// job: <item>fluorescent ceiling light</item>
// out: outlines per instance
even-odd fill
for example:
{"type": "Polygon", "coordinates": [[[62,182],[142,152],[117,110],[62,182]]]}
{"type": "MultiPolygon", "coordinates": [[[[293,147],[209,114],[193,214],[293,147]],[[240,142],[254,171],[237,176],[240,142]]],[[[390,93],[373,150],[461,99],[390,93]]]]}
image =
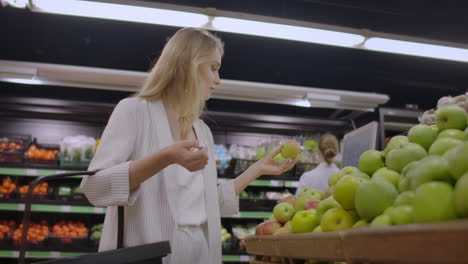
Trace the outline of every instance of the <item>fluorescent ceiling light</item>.
{"type": "Polygon", "coordinates": [[[208,16],[200,14],[162,9],[128,5],[88,1],[70,0],[33,0],[32,10],[34,11],[70,15],[108,19],[135,22],[183,27],[200,27],[208,22],[208,16]]]}
{"type": "Polygon", "coordinates": [[[42,81],[38,80],[31,79],[13,78],[0,78],[0,81],[8,82],[13,83],[27,84],[34,85],[38,85],[45,84],[42,81]]]}
{"type": "MultiPolygon", "coordinates": [[[[19,8],[26,8],[28,4],[28,0],[4,0],[6,3],[14,7],[19,8]]],[[[2,0],[1,2],[3,2],[2,0]]]]}
{"type": "Polygon", "coordinates": [[[464,62],[468,62],[468,49],[457,48],[439,45],[428,44],[413,42],[398,40],[374,37],[367,40],[364,45],[366,49],[377,51],[396,53],[408,55],[427,57],[433,58],[450,60],[464,62]]]}
{"type": "Polygon", "coordinates": [[[332,31],[305,27],[263,22],[225,17],[215,17],[212,22],[213,30],[251,35],[268,37],[306,42],[347,47],[351,47],[361,43],[366,39],[363,36],[355,34],[332,31]]]}

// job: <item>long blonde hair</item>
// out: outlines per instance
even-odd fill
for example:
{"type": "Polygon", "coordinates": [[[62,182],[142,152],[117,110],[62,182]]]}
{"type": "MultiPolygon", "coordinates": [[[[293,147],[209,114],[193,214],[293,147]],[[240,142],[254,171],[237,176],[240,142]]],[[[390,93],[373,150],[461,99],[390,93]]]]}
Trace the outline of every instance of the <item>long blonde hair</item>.
{"type": "Polygon", "coordinates": [[[331,164],[332,163],[334,158],[337,154],[339,150],[339,142],[335,135],[328,133],[324,133],[326,134],[321,135],[319,145],[319,150],[324,159],[327,163],[327,164],[331,164]]]}
{"type": "Polygon", "coordinates": [[[154,66],[150,71],[141,89],[135,96],[152,101],[161,99],[166,103],[176,108],[179,115],[178,122],[181,130],[180,139],[187,139],[192,126],[193,122],[199,118],[205,106],[205,96],[201,81],[199,77],[199,67],[202,63],[206,62],[209,56],[218,49],[223,56],[224,50],[224,45],[218,37],[205,30],[193,28],[184,28],[177,31],[168,41],[162,51],[161,55],[154,66]]]}

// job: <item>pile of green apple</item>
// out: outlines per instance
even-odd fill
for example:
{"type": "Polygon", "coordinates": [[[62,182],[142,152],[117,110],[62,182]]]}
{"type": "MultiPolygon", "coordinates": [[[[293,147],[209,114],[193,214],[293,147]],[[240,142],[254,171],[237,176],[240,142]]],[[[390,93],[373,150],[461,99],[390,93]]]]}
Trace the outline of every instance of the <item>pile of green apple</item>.
{"type": "Polygon", "coordinates": [[[222,227],[221,230],[221,241],[223,245],[229,241],[229,240],[232,236],[227,230],[226,228],[222,227]]]}
{"type": "Polygon", "coordinates": [[[394,136],[383,151],[371,150],[362,153],[359,160],[359,167],[346,167],[329,178],[329,190],[323,193],[311,188],[304,188],[297,197],[288,196],[274,207],[272,218],[256,227],[256,235],[273,235],[287,233],[322,232],[367,226],[376,227],[417,223],[448,221],[460,218],[468,218],[468,114],[459,105],[448,105],[438,109],[435,113],[436,117],[436,125],[419,124],[410,129],[407,136],[394,136]]]}

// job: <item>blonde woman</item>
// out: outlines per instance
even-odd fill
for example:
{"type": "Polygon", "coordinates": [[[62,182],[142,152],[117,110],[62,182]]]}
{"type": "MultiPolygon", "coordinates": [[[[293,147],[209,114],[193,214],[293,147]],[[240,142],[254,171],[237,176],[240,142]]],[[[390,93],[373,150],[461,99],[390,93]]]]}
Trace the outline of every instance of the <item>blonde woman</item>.
{"type": "Polygon", "coordinates": [[[235,179],[218,185],[215,164],[213,139],[210,130],[200,118],[206,101],[220,83],[219,71],[223,54],[223,44],[219,38],[204,30],[192,28],[179,29],[168,41],[157,62],[150,72],[140,92],[134,97],[121,100],[114,110],[103,133],[100,145],[90,165],[89,170],[102,169],[96,175],[84,178],[82,182],[83,191],[93,205],[107,208],[99,251],[117,248],[117,206],[125,206],[124,221],[124,247],[169,240],[172,253],[163,259],[163,263],[190,263],[221,264],[221,216],[236,214],[239,210],[238,196],[250,182],[265,174],[278,175],[292,168],[295,161],[288,160],[280,164],[275,163],[273,158],[279,150],[258,161],[235,179]]]}
{"type": "Polygon", "coordinates": [[[327,133],[322,135],[321,134],[318,150],[320,161],[319,165],[314,169],[304,173],[300,178],[298,187],[296,193],[296,197],[300,191],[306,187],[313,188],[322,192],[324,192],[329,188],[328,181],[329,177],[340,170],[335,164],[334,160],[339,151],[339,142],[337,138],[333,134],[327,133]]]}

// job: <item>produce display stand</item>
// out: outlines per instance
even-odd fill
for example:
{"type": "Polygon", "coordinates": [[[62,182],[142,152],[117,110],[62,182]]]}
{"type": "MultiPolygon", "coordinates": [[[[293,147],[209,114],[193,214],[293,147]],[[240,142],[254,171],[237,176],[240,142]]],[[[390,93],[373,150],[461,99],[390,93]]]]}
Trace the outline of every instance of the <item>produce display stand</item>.
{"type": "MultiPolygon", "coordinates": [[[[261,256],[271,256],[280,257],[282,263],[295,263],[295,259],[325,261],[344,261],[348,263],[382,263],[405,264],[429,264],[433,263],[456,264],[468,263],[468,219],[447,222],[430,224],[414,224],[402,226],[393,226],[377,228],[366,227],[332,232],[272,235],[268,236],[248,236],[245,241],[247,252],[252,255],[261,256]]],[[[255,260],[250,263],[270,263],[262,261],[255,260]]]]}

